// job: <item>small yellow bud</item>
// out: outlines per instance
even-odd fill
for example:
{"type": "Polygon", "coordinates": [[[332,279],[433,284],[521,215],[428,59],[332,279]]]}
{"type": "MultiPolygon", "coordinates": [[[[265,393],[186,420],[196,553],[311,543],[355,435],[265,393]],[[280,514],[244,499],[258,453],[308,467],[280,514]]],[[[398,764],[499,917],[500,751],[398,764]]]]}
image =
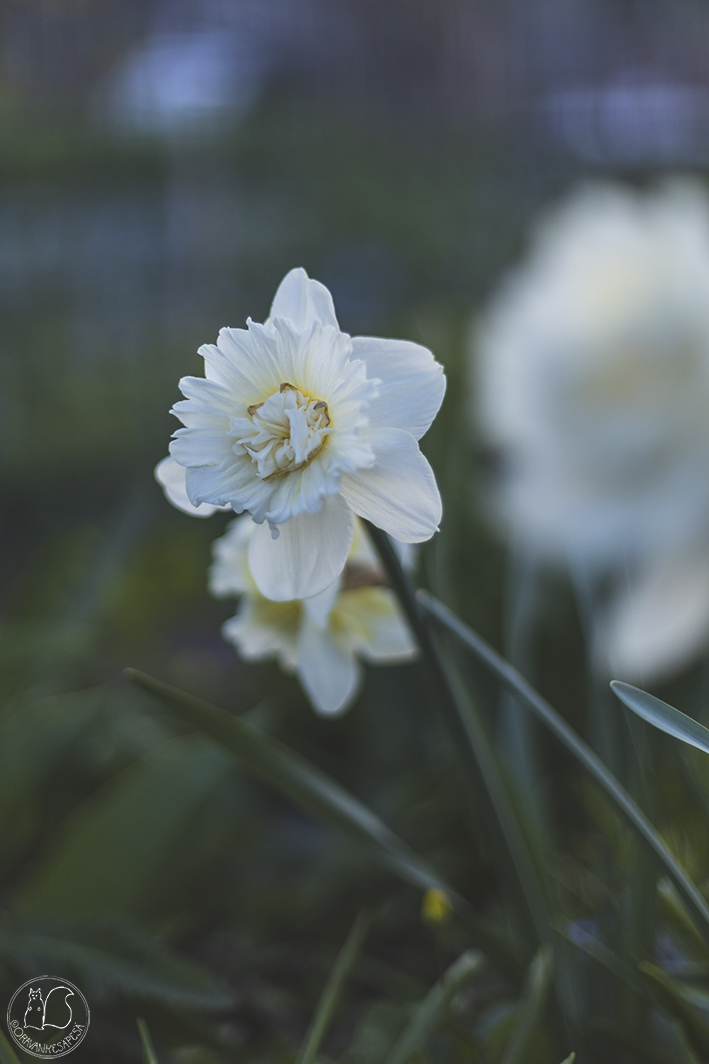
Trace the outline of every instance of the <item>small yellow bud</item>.
{"type": "Polygon", "coordinates": [[[452,912],[452,906],[449,898],[446,892],[439,888],[430,888],[423,894],[421,909],[421,918],[424,922],[432,924],[442,923],[448,919],[452,912]]]}

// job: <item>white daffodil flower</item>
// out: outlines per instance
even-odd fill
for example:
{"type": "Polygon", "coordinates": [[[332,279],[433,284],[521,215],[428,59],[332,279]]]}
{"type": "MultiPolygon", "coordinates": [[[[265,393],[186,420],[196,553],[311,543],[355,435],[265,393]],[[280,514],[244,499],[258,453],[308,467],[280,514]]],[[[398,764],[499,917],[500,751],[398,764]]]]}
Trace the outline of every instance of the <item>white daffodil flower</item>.
{"type": "Polygon", "coordinates": [[[329,716],[343,712],[355,698],[362,677],[357,655],[372,663],[411,661],[418,651],[392,591],[384,585],[383,572],[358,521],[346,565],[332,585],[317,595],[302,600],[274,601],[261,595],[251,572],[249,547],[259,527],[246,515],[231,522],[226,534],[213,544],[215,560],[209,572],[209,589],[217,597],[242,596],[237,614],[223,625],[222,634],[247,661],[275,657],[284,670],[296,673],[316,712],[329,716]]]}
{"type": "Polygon", "coordinates": [[[183,423],[169,448],[173,458],[186,469],[186,493],[192,506],[229,506],[238,513],[249,511],[257,525],[249,543],[249,567],[261,593],[275,602],[313,596],[329,586],[343,570],[352,542],[357,513],[404,542],[421,542],[433,536],[441,517],[441,501],[432,470],[417,446],[441,405],[446,385],[442,369],[427,349],[412,342],[351,336],[340,331],[329,291],[297,268],[283,279],[264,325],[247,320],[247,329],[222,328],[216,345],[202,346],[206,378],[185,377],[179,384],[185,398],[172,409],[183,423]]]}
{"type": "Polygon", "coordinates": [[[611,185],[587,185],[540,226],[529,257],[500,290],[477,333],[478,407],[483,432],[503,459],[498,508],[513,538],[539,554],[566,559],[593,576],[615,576],[615,588],[600,619],[598,652],[615,674],[647,683],[685,664],[709,637],[709,224],[709,197],[700,183],[676,179],[646,194],[611,185]]]}

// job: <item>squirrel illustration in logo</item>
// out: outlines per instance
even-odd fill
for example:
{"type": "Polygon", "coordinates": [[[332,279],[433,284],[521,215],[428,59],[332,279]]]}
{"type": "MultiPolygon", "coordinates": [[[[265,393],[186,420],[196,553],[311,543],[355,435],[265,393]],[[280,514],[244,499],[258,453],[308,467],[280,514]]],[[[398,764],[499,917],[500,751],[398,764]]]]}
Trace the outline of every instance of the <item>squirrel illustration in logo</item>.
{"type": "Polygon", "coordinates": [[[27,1006],[24,1017],[23,1027],[41,1030],[51,1027],[60,1030],[66,1029],[72,1021],[73,1013],[68,1003],[68,998],[73,995],[73,991],[65,986],[58,986],[50,989],[44,1000],[40,988],[35,989],[30,987],[27,1006]],[[61,990],[66,991],[63,1001],[59,998],[55,998],[51,1005],[51,1019],[64,1019],[68,1012],[68,1018],[65,1023],[57,1023],[49,1022],[47,1015],[50,1005],[50,1000],[55,992],[61,990]]]}

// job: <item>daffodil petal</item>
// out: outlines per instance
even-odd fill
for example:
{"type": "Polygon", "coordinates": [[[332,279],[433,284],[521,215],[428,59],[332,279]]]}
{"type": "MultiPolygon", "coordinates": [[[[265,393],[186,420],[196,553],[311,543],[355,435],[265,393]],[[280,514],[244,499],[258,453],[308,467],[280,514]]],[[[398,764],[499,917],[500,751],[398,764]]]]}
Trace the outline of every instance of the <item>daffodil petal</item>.
{"type": "Polygon", "coordinates": [[[317,281],[310,279],[303,268],[294,268],[285,276],[276,293],[272,304],[269,319],[280,317],[289,319],[299,331],[304,331],[312,325],[313,321],[318,320],[324,325],[330,325],[339,328],[331,295],[327,288],[317,281]]]}
{"type": "Polygon", "coordinates": [[[441,406],[446,388],[446,380],[442,367],[427,348],[409,341],[354,336],[352,340],[352,356],[366,363],[368,378],[379,378],[378,394],[368,407],[367,413],[372,428],[401,428],[420,439],[428,429],[441,406]]]}
{"type": "Polygon", "coordinates": [[[186,469],[173,458],[169,456],[158,463],[154,470],[154,476],[161,486],[168,501],[177,508],[190,515],[202,518],[210,516],[218,510],[230,509],[229,507],[203,503],[196,507],[192,504],[187,494],[186,485],[186,469]]]}
{"type": "Polygon", "coordinates": [[[325,499],[318,513],[305,512],[281,524],[278,537],[273,540],[269,527],[265,522],[257,526],[249,547],[249,564],[257,587],[264,596],[277,602],[309,597],[325,590],[341,573],[346,562],[354,534],[355,520],[354,514],[342,496],[330,496],[325,499]]]}
{"type": "Polygon", "coordinates": [[[321,592],[303,600],[303,610],[312,623],[321,628],[325,627],[331,612],[340,592],[341,576],[321,592]]]}
{"type": "Polygon", "coordinates": [[[361,673],[353,652],[345,649],[335,642],[328,630],[320,628],[306,617],[301,627],[298,645],[298,676],[315,711],[322,715],[331,716],[343,712],[356,695],[361,673]]]}
{"type": "Polygon", "coordinates": [[[248,566],[248,546],[256,526],[250,515],[245,514],[230,523],[225,534],[213,543],[212,550],[214,560],[208,572],[208,585],[210,593],[216,597],[224,597],[232,595],[239,595],[253,591],[254,585],[248,566]]]}
{"type": "Polygon", "coordinates": [[[614,675],[632,682],[650,683],[677,670],[705,646],[709,633],[709,558],[691,553],[656,561],[619,593],[612,607],[605,633],[610,669],[614,675]]]}
{"type": "Polygon", "coordinates": [[[381,587],[363,587],[344,592],[339,597],[333,615],[343,629],[356,633],[356,651],[370,662],[401,661],[413,659],[418,655],[418,645],[403,615],[394,593],[390,589],[381,587]]]}
{"type": "Polygon", "coordinates": [[[442,503],[433,472],[413,436],[400,429],[377,429],[366,435],[376,458],[372,467],[343,476],[341,483],[341,494],[355,513],[383,529],[395,538],[405,543],[422,542],[429,539],[437,530],[442,514],[442,503]]]}
{"type": "Polygon", "coordinates": [[[263,607],[264,599],[259,601],[246,594],[241,601],[236,615],[225,622],[222,628],[222,637],[234,646],[243,660],[260,660],[276,657],[281,667],[288,672],[294,672],[297,666],[298,652],[296,623],[293,616],[298,603],[286,603],[266,612],[263,607]]]}

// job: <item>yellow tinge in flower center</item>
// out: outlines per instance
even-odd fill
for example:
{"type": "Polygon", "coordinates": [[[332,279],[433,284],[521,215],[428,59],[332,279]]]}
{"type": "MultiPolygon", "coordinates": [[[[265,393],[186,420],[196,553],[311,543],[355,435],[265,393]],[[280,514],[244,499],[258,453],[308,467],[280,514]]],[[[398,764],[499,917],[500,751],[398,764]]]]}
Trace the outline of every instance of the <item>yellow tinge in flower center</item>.
{"type": "Polygon", "coordinates": [[[257,467],[259,477],[265,480],[297,470],[311,461],[322,448],[331,431],[331,421],[328,404],[324,401],[308,397],[292,384],[283,381],[278,391],[263,402],[247,407],[248,418],[239,418],[232,433],[235,438],[235,452],[248,454],[257,467]]]}

